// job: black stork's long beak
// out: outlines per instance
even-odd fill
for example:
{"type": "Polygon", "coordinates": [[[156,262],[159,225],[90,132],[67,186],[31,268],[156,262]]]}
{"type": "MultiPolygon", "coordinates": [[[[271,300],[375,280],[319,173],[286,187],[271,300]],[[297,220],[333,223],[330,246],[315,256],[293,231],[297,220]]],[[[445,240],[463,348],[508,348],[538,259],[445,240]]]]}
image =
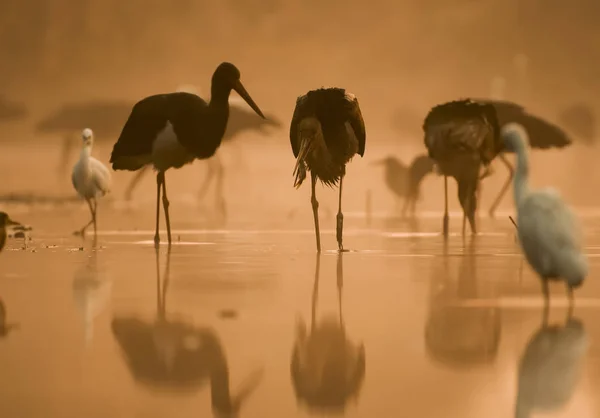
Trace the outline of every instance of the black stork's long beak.
{"type": "Polygon", "coordinates": [[[382,159],[378,159],[369,163],[369,165],[376,166],[384,165],[386,163],[387,159],[388,158],[380,158],[382,159]]]}
{"type": "Polygon", "coordinates": [[[253,100],[242,84],[240,80],[238,80],[234,83],[233,88],[246,102],[258,115],[264,119],[266,119],[261,110],[253,100]]]}
{"type": "Polygon", "coordinates": [[[7,217],[6,221],[5,222],[6,226],[22,226],[22,224],[18,222],[11,219],[12,218],[7,217]]]}

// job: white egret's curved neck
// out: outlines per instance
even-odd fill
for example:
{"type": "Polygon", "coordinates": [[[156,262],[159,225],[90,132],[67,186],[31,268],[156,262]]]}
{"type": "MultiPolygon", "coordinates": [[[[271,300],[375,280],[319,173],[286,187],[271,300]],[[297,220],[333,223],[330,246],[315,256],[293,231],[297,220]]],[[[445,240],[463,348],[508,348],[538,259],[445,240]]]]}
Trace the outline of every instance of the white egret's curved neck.
{"type": "Polygon", "coordinates": [[[517,163],[513,182],[514,186],[514,194],[515,204],[519,204],[529,191],[529,168],[528,151],[524,146],[520,146],[515,149],[517,163]]]}
{"type": "Polygon", "coordinates": [[[92,149],[92,145],[90,144],[84,144],[82,148],[80,154],[80,158],[82,159],[86,159],[90,157],[91,155],[92,149]]]}

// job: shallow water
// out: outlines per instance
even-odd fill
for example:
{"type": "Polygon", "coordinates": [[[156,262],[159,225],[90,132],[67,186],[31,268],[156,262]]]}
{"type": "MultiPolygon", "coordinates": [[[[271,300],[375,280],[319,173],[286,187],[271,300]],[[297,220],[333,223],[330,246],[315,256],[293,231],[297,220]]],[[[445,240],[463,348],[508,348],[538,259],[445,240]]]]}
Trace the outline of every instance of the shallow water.
{"type": "MultiPolygon", "coordinates": [[[[575,321],[568,328],[542,330],[542,300],[539,280],[522,261],[511,224],[505,218],[481,220],[481,233],[472,240],[459,236],[460,218],[451,219],[452,234],[446,246],[439,233],[441,220],[429,216],[407,223],[377,217],[367,227],[360,213],[346,215],[345,244],[350,251],[337,254],[332,219],[322,221],[323,255],[317,257],[310,215],[287,225],[261,225],[234,220],[220,227],[175,227],[171,252],[163,244],[157,254],[153,247],[152,214],[105,208],[96,243],[69,235],[87,215],[84,210],[47,209],[16,212],[13,217],[35,227],[25,250],[21,239],[11,239],[0,257],[0,295],[14,328],[0,340],[0,417],[166,417],[231,416],[236,410],[241,417],[286,417],[339,414],[351,417],[506,417],[510,416],[597,417],[600,413],[595,394],[600,384],[600,349],[596,341],[600,328],[594,323],[600,307],[600,285],[594,279],[600,269],[600,216],[585,216],[586,250],[590,257],[590,278],[576,293],[575,321]],[[147,230],[128,229],[128,218],[143,217],[147,230]],[[108,221],[114,229],[101,228],[108,221]]],[[[564,325],[567,302],[563,286],[553,284],[550,323],[564,325]]]]}

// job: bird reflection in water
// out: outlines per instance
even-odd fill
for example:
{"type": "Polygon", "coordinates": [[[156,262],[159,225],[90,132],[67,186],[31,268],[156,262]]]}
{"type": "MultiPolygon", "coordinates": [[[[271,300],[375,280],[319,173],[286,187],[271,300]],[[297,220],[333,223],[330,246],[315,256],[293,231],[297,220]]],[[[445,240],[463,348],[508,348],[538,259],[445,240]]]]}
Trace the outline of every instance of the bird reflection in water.
{"type": "Polygon", "coordinates": [[[583,360],[588,348],[588,338],[582,321],[572,317],[570,312],[564,325],[548,325],[548,312],[544,311],[542,324],[529,341],[520,359],[518,378],[518,389],[515,414],[515,418],[526,418],[532,416],[534,411],[553,412],[565,406],[571,398],[580,378],[583,360]]]}
{"type": "Polygon", "coordinates": [[[500,309],[496,307],[470,307],[462,306],[461,302],[467,299],[478,297],[481,292],[478,288],[476,258],[474,251],[477,237],[472,237],[469,244],[461,258],[458,278],[454,282],[449,276],[449,265],[448,244],[444,243],[443,265],[441,270],[435,269],[431,285],[430,306],[425,328],[425,343],[427,355],[434,360],[451,367],[462,368],[492,363],[496,358],[498,351],[501,333],[501,324],[500,309]]]}
{"type": "Polygon", "coordinates": [[[75,271],[72,285],[74,302],[83,318],[85,340],[86,344],[90,344],[93,338],[94,326],[94,319],[101,314],[105,308],[110,296],[112,288],[112,283],[108,278],[106,272],[98,266],[96,241],[94,238],[94,245],[91,249],[91,254],[88,259],[88,262],[75,271]]]}
{"type": "Polygon", "coordinates": [[[4,302],[0,297],[0,339],[5,338],[9,335],[10,332],[18,329],[19,325],[14,323],[12,324],[7,322],[7,310],[4,302]]]}
{"type": "Polygon", "coordinates": [[[169,281],[171,251],[167,251],[167,256],[164,279],[161,284],[159,254],[157,249],[156,258],[157,300],[157,319],[151,323],[135,317],[115,317],[112,322],[112,332],[122,350],[127,366],[135,381],[151,390],[193,393],[201,389],[208,379],[210,383],[212,407],[215,417],[231,417],[238,416],[242,404],[256,389],[262,378],[262,369],[251,374],[242,385],[238,393],[234,395],[230,394],[229,370],[225,351],[216,332],[210,328],[197,327],[185,319],[166,314],[166,298],[169,281]]]}
{"type": "Polygon", "coordinates": [[[312,304],[311,327],[307,334],[305,322],[301,319],[297,326],[297,339],[293,350],[291,362],[291,376],[297,399],[305,403],[310,409],[343,412],[350,399],[357,399],[364,379],[365,371],[365,350],[363,344],[355,345],[347,337],[342,312],[342,300],[343,270],[342,253],[338,253],[337,268],[338,303],[339,317],[334,316],[324,317],[317,325],[316,318],[321,255],[317,254],[316,268],[312,304]]]}

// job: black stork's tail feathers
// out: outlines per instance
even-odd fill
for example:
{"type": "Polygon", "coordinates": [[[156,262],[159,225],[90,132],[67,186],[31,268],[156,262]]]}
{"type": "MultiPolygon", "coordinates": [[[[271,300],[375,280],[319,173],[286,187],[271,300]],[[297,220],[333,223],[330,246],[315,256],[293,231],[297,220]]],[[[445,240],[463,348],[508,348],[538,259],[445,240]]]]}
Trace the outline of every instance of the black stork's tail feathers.
{"type": "Polygon", "coordinates": [[[299,187],[305,178],[307,169],[314,172],[323,184],[332,187],[338,184],[339,180],[345,173],[345,165],[355,154],[364,155],[366,136],[365,126],[358,102],[355,96],[340,88],[324,88],[310,91],[306,95],[298,97],[290,128],[290,141],[296,161],[294,172],[295,179],[294,186],[299,187]]]}
{"type": "Polygon", "coordinates": [[[502,142],[500,138],[500,128],[495,108],[491,105],[477,102],[469,99],[465,99],[445,103],[433,107],[426,117],[423,124],[424,140],[430,158],[436,161],[442,167],[442,162],[465,158],[479,161],[487,166],[503,148],[502,142]]]}

